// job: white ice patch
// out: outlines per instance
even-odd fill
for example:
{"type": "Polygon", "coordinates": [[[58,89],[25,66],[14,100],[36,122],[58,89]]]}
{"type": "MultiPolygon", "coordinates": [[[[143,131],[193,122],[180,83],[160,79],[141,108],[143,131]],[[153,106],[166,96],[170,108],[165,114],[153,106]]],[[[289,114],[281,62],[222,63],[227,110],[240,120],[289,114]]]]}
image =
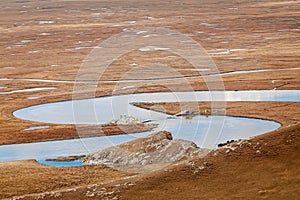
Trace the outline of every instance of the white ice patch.
{"type": "Polygon", "coordinates": [[[39,91],[48,90],[52,90],[56,88],[53,87],[46,87],[42,88],[31,88],[29,89],[15,90],[7,92],[0,92],[0,94],[11,94],[16,93],[31,92],[39,91]]]}
{"type": "Polygon", "coordinates": [[[212,52],[208,54],[215,55],[219,55],[230,54],[231,52],[244,51],[248,49],[217,49],[217,52],[212,52]]]}
{"type": "Polygon", "coordinates": [[[125,23],[131,24],[135,24],[137,22],[135,21],[126,21],[125,23]]]}
{"type": "Polygon", "coordinates": [[[152,20],[157,19],[155,17],[147,16],[143,16],[140,18],[152,20]]]}
{"type": "Polygon", "coordinates": [[[128,65],[134,67],[137,66],[139,65],[137,63],[132,63],[128,65]]]}
{"type": "Polygon", "coordinates": [[[42,36],[48,36],[52,34],[48,33],[45,32],[37,35],[42,36]]]}
{"type": "Polygon", "coordinates": [[[22,40],[19,42],[24,43],[28,43],[34,41],[32,40],[22,40]]]}
{"type": "Polygon", "coordinates": [[[153,37],[161,36],[158,34],[151,34],[143,36],[144,38],[153,37]]]}
{"type": "Polygon", "coordinates": [[[43,21],[40,21],[37,23],[41,25],[46,24],[53,24],[54,22],[55,21],[51,21],[41,20],[43,21]]]}
{"type": "Polygon", "coordinates": [[[136,34],[138,35],[143,33],[147,33],[147,31],[138,31],[136,34]]]}
{"type": "Polygon", "coordinates": [[[242,48],[238,49],[239,48],[235,49],[229,49],[230,52],[243,51],[248,50],[246,49],[240,49],[242,48]]]}
{"type": "Polygon", "coordinates": [[[64,10],[64,12],[73,13],[78,13],[82,11],[80,10],[64,10]]]}
{"type": "Polygon", "coordinates": [[[128,25],[117,24],[115,24],[111,26],[115,27],[126,26],[128,25]]]}
{"type": "Polygon", "coordinates": [[[126,89],[129,89],[136,88],[136,86],[127,86],[120,88],[124,90],[126,89]]]}
{"type": "Polygon", "coordinates": [[[39,50],[32,50],[30,51],[27,52],[31,54],[34,53],[39,53],[41,51],[39,50]]]}
{"type": "Polygon", "coordinates": [[[26,98],[30,100],[42,98],[42,96],[30,96],[26,98]]]}
{"type": "Polygon", "coordinates": [[[202,25],[209,27],[213,27],[218,26],[218,24],[214,24],[204,23],[199,24],[202,25]]]}
{"type": "Polygon", "coordinates": [[[209,53],[209,54],[214,55],[221,55],[230,54],[230,50],[226,49],[225,50],[214,52],[209,53]]]}
{"type": "Polygon", "coordinates": [[[169,48],[165,48],[156,46],[148,46],[144,47],[138,49],[141,51],[156,51],[163,50],[164,51],[169,50],[169,48]]]}
{"type": "Polygon", "coordinates": [[[23,129],[23,131],[27,131],[41,129],[45,129],[50,127],[48,126],[30,126],[29,128],[23,129]]]}

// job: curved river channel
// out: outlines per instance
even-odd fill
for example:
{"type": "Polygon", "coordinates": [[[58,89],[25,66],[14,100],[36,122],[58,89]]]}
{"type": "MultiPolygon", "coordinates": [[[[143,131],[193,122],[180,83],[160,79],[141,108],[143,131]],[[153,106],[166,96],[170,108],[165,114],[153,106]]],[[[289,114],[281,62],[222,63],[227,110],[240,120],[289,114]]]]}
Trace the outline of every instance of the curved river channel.
{"type": "MultiPolygon", "coordinates": [[[[25,159],[35,159],[40,160],[43,164],[43,159],[61,156],[76,155],[86,154],[95,151],[132,140],[161,130],[166,130],[171,132],[174,138],[179,139],[192,140],[199,146],[205,148],[215,148],[218,143],[233,139],[244,139],[274,130],[280,127],[279,123],[265,120],[224,116],[205,116],[199,115],[189,119],[182,117],[172,117],[166,114],[139,108],[132,105],[133,102],[186,102],[209,101],[219,102],[234,101],[270,101],[293,102],[299,102],[300,91],[296,90],[264,90],[259,91],[209,91],[175,92],[149,93],[122,95],[80,100],[73,100],[61,102],[44,104],[21,109],[14,112],[14,116],[21,119],[41,122],[67,124],[102,124],[114,119],[118,119],[122,115],[133,116],[137,118],[141,121],[150,121],[159,125],[152,131],[142,133],[97,137],[53,141],[29,143],[6,145],[0,145],[0,161],[7,161],[25,159]]],[[[215,108],[223,113],[226,109],[226,104],[222,104],[223,106],[215,108]]],[[[42,128],[50,128],[48,127],[39,127],[42,128]]]]}

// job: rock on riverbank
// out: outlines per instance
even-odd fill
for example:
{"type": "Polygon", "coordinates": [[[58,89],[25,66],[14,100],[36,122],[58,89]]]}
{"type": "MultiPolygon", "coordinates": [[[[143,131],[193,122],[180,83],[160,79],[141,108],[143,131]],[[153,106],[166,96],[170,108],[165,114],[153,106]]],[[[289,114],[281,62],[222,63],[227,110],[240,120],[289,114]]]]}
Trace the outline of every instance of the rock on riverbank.
{"type": "Polygon", "coordinates": [[[171,133],[166,131],[160,131],[160,132],[152,134],[146,137],[137,139],[123,144],[112,147],[90,154],[82,160],[84,165],[98,165],[105,164],[112,167],[117,168],[132,168],[136,167],[140,168],[149,167],[149,165],[162,167],[172,163],[196,156],[201,157],[205,156],[209,151],[208,149],[201,149],[194,143],[190,141],[175,139],[177,140],[173,140],[171,133]]]}

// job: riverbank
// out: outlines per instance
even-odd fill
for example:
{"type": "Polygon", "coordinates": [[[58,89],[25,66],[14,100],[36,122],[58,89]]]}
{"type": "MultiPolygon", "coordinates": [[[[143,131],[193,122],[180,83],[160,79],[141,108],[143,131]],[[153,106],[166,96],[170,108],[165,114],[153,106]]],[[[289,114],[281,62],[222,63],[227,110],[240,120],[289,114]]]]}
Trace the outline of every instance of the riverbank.
{"type": "MultiPolygon", "coordinates": [[[[109,124],[101,125],[60,125],[46,124],[48,128],[44,128],[27,131],[23,129],[18,132],[18,137],[12,137],[16,134],[6,135],[2,134],[3,141],[1,139],[0,145],[20,143],[25,143],[38,142],[59,140],[70,139],[107,136],[124,134],[137,133],[149,131],[157,126],[154,124],[148,124],[138,123],[140,124],[120,125],[113,125],[109,124]],[[80,136],[78,133],[78,129],[80,129],[80,136]]],[[[34,121],[33,124],[37,124],[34,121]]]]}
{"type": "MultiPolygon", "coordinates": [[[[282,124],[282,128],[287,126],[291,126],[299,123],[300,117],[300,112],[299,108],[300,104],[299,102],[226,102],[226,116],[243,117],[248,117],[253,118],[270,120],[278,122],[282,124]]],[[[169,114],[174,115],[182,111],[182,108],[189,108],[189,111],[196,115],[199,114],[206,115],[210,115],[212,107],[212,102],[193,102],[167,103],[161,102],[163,103],[137,103],[133,105],[146,109],[154,110],[160,112],[164,112],[169,114]]]]}
{"type": "Polygon", "coordinates": [[[284,127],[276,131],[247,140],[239,145],[235,143],[228,147],[222,148],[212,152],[203,159],[196,158],[188,162],[150,175],[142,178],[135,182],[135,186],[128,189],[123,189],[118,195],[122,197],[121,199],[148,199],[151,195],[155,194],[157,199],[165,199],[169,198],[178,199],[201,199],[230,199],[234,198],[251,199],[297,199],[299,195],[299,179],[300,181],[299,167],[300,161],[299,156],[299,147],[300,143],[299,136],[300,125],[298,124],[284,127]]]}
{"type": "MultiPolygon", "coordinates": [[[[80,189],[72,190],[76,184],[73,182],[76,180],[80,182],[87,178],[82,175],[82,171],[80,167],[46,167],[50,174],[57,171],[65,172],[72,171],[72,176],[54,176],[57,183],[63,180],[69,183],[65,186],[70,190],[63,190],[64,185],[49,186],[43,183],[40,187],[27,187],[32,181],[36,170],[43,170],[45,166],[35,164],[27,166],[28,161],[20,161],[4,163],[0,163],[0,169],[6,172],[1,177],[1,185],[8,185],[2,188],[1,194],[5,197],[16,195],[36,193],[40,191],[62,190],[59,199],[71,198],[75,196],[79,198],[86,198],[87,193],[96,195],[90,199],[97,199],[97,192],[104,189],[108,192],[113,192],[107,197],[112,198],[116,196],[126,199],[134,199],[139,198],[146,199],[154,193],[158,199],[164,199],[170,197],[175,199],[186,198],[212,198],[217,196],[223,199],[234,196],[247,199],[256,198],[294,199],[298,193],[296,189],[300,178],[300,174],[297,172],[300,161],[298,156],[299,150],[299,133],[300,127],[299,122],[300,118],[299,103],[271,102],[232,102],[228,104],[228,114],[249,117],[255,117],[264,118],[280,122],[283,126],[277,130],[245,141],[241,144],[231,143],[230,146],[226,146],[215,150],[202,159],[194,158],[175,166],[171,166],[162,170],[131,178],[122,181],[117,178],[112,178],[117,182],[102,184],[101,178],[96,178],[89,183],[98,185],[92,193],[91,186],[85,186],[85,181],[81,185],[80,189]],[[22,177],[22,181],[8,178],[16,175],[22,177]],[[16,189],[15,185],[19,185],[20,190],[16,189]],[[9,167],[17,164],[19,167],[9,167]],[[248,188],[242,190],[237,188],[248,188]],[[193,193],[189,192],[193,189],[193,193]]],[[[166,111],[175,112],[177,106],[170,106],[173,104],[169,103],[164,106],[166,111]]],[[[102,169],[92,168],[91,172],[100,173],[102,169]]],[[[35,195],[24,199],[32,199],[37,196],[35,195]]],[[[43,194],[49,197],[51,194],[43,194]]],[[[88,167],[83,169],[91,170],[88,167]]]]}

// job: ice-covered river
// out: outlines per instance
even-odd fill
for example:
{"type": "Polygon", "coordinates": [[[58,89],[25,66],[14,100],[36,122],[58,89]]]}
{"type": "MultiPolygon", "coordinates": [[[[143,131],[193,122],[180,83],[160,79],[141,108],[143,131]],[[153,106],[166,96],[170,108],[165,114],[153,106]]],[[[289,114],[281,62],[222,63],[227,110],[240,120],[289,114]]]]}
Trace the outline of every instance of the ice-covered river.
{"type": "MultiPolygon", "coordinates": [[[[258,91],[209,91],[175,92],[147,93],[123,95],[80,100],[73,100],[61,102],[38,105],[18,110],[14,112],[14,116],[22,119],[41,122],[68,124],[101,124],[120,117],[122,115],[133,116],[137,118],[141,121],[150,120],[160,125],[153,130],[148,132],[110,136],[75,139],[21,144],[3,145],[0,146],[0,161],[5,161],[25,159],[35,159],[42,160],[46,158],[51,158],[59,156],[77,155],[84,154],[135,139],[160,130],[167,130],[172,132],[174,138],[190,140],[194,141],[198,146],[208,148],[214,148],[218,143],[233,139],[238,139],[247,138],[274,130],[280,127],[278,123],[271,121],[255,119],[223,116],[195,116],[190,119],[183,117],[170,118],[167,114],[152,111],[139,108],[132,105],[133,102],[187,102],[208,101],[217,102],[213,107],[217,113],[221,113],[226,111],[226,101],[270,101],[293,102],[299,102],[300,91],[296,90],[262,90],[258,91]]],[[[189,109],[183,106],[182,109],[189,109]]]]}

